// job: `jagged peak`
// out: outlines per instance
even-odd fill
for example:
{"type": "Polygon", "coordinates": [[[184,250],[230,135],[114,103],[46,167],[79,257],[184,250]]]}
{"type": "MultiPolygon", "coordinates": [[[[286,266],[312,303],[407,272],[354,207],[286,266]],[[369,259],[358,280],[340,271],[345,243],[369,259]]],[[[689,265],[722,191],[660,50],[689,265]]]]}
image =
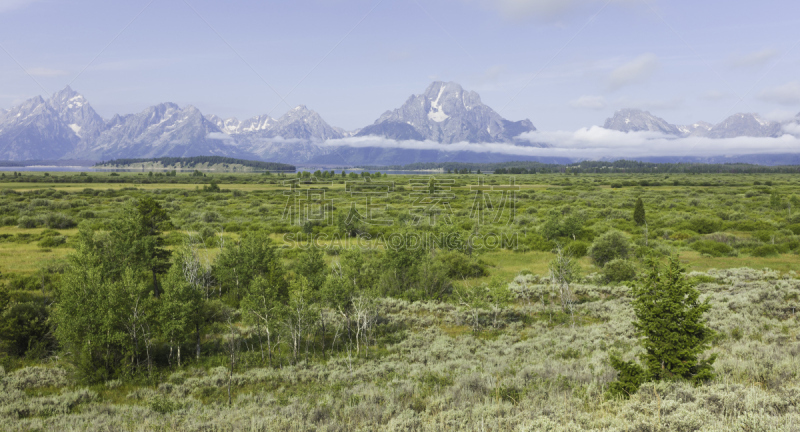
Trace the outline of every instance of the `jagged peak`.
{"type": "Polygon", "coordinates": [[[454,93],[460,93],[464,91],[463,87],[459,84],[455,82],[451,81],[447,82],[441,81],[435,81],[430,84],[426,90],[426,95],[433,92],[454,93]]]}

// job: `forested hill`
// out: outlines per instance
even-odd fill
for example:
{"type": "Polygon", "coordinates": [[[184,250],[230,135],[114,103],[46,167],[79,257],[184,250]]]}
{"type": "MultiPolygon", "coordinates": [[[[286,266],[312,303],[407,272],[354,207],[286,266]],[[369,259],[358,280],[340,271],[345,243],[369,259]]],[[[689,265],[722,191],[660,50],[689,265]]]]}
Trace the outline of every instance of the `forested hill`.
{"type": "Polygon", "coordinates": [[[280,163],[248,160],[219,156],[197,156],[193,157],[167,157],[140,159],[133,158],[125,159],[116,159],[99,163],[94,166],[101,168],[138,168],[181,169],[195,169],[199,168],[216,169],[230,169],[235,170],[241,168],[247,168],[247,170],[284,171],[295,171],[296,167],[292,165],[280,163]]]}

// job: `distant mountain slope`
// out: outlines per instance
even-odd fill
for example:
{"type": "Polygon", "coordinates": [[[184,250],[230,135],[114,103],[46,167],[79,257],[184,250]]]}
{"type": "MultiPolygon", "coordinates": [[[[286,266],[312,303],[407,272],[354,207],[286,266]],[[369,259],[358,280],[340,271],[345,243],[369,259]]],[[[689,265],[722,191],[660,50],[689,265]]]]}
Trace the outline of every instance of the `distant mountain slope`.
{"type": "Polygon", "coordinates": [[[0,158],[8,160],[55,159],[61,158],[73,151],[79,144],[80,138],[69,124],[62,120],[59,112],[41,97],[37,96],[7,111],[0,116],[0,158]]]}
{"type": "Polygon", "coordinates": [[[514,122],[506,120],[492,109],[482,103],[479,95],[475,91],[467,92],[459,84],[451,82],[447,83],[437,81],[431,84],[423,94],[411,96],[400,108],[384,113],[373,125],[363,128],[356,136],[376,135],[398,140],[429,140],[442,143],[471,142],[512,142],[515,137],[522,133],[537,130],[529,120],[514,122]]]}
{"type": "Polygon", "coordinates": [[[657,132],[669,135],[680,136],[698,136],[712,138],[759,137],[778,137],[783,135],[783,123],[761,119],[757,114],[747,113],[734,114],[716,125],[700,121],[690,125],[676,126],[659,117],[654,116],[648,112],[637,109],[623,109],[616,112],[613,117],[607,119],[603,128],[625,132],[639,132],[644,131],[657,132]]]}
{"type": "Polygon", "coordinates": [[[729,117],[711,128],[706,135],[711,138],[731,138],[743,136],[758,137],[777,137],[783,135],[782,127],[782,123],[765,120],[755,114],[747,113],[738,113],[729,117]]]}
{"type": "Polygon", "coordinates": [[[215,125],[207,120],[197,108],[190,106],[182,108],[172,103],[164,103],[148,108],[140,113],[123,116],[117,115],[107,122],[105,130],[99,135],[90,148],[77,152],[72,156],[101,159],[135,157],[182,156],[216,155],[227,156],[241,155],[245,156],[247,152],[240,150],[229,143],[228,137],[215,125]]]}
{"type": "Polygon", "coordinates": [[[119,168],[138,168],[142,166],[158,167],[164,169],[193,169],[199,166],[207,167],[220,166],[220,168],[228,168],[232,167],[247,168],[258,170],[275,171],[295,171],[296,167],[292,165],[270,162],[257,161],[215,156],[198,156],[194,157],[177,157],[143,158],[117,159],[96,164],[95,167],[112,169],[119,168]]]}
{"type": "Polygon", "coordinates": [[[637,109],[623,109],[616,112],[613,117],[607,119],[603,127],[609,129],[625,132],[639,132],[643,131],[658,132],[665,134],[679,136],[683,134],[677,126],[671,124],[659,117],[654,116],[650,112],[637,109]]]}

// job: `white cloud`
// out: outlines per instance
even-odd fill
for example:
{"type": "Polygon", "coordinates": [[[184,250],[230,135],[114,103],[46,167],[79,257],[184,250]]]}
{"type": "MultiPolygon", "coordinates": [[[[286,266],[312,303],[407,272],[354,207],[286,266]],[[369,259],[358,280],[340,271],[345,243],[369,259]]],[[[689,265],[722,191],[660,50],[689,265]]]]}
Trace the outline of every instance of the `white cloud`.
{"type": "Polygon", "coordinates": [[[764,49],[764,50],[733,56],[730,60],[730,65],[735,68],[743,68],[748,67],[761,66],[767,63],[778,55],[778,51],[773,49],[764,49]]]}
{"type": "Polygon", "coordinates": [[[783,85],[765,89],[756,97],[764,101],[787,105],[795,105],[800,104],[800,82],[796,81],[792,81],[783,85]]]}
{"type": "Polygon", "coordinates": [[[764,114],[760,116],[767,120],[778,122],[785,122],[794,119],[798,112],[791,110],[787,110],[777,109],[764,114]]]}
{"type": "Polygon", "coordinates": [[[587,109],[598,110],[602,110],[607,107],[607,103],[604,97],[600,96],[584,95],[575,100],[570,102],[570,106],[574,108],[587,109]]]}
{"type": "Polygon", "coordinates": [[[628,85],[644,81],[653,75],[659,64],[658,59],[653,53],[646,53],[629,62],[622,65],[612,71],[608,78],[608,85],[611,90],[616,90],[628,85]]]}
{"type": "Polygon", "coordinates": [[[22,8],[30,4],[37,2],[39,0],[0,0],[0,13],[22,8]]]}
{"type": "Polygon", "coordinates": [[[785,133],[791,134],[795,136],[800,136],[800,124],[799,124],[795,122],[791,122],[793,123],[788,123],[784,124],[782,128],[785,133]]]}
{"type": "Polygon", "coordinates": [[[233,141],[232,137],[224,133],[220,132],[211,132],[213,133],[209,133],[206,137],[208,139],[216,140],[233,141]]]}
{"type": "MultiPolygon", "coordinates": [[[[449,144],[443,144],[432,141],[399,141],[376,136],[346,138],[328,141],[320,145],[324,147],[383,147],[422,150],[488,152],[522,156],[563,157],[578,160],[592,159],[669,156],[682,157],[734,156],[738,155],[757,154],[797,153],[800,146],[800,138],[788,134],[778,138],[756,137],[741,137],[726,139],[714,139],[702,137],[692,137],[680,138],[653,132],[633,132],[627,133],[594,126],[572,132],[566,131],[547,132],[537,131],[523,134],[517,139],[549,146],[545,148],[507,143],[472,143],[464,142],[449,144]]],[[[800,133],[800,126],[794,125],[792,131],[800,133]]]]}
{"type": "Polygon", "coordinates": [[[35,67],[27,70],[31,75],[41,77],[54,77],[67,75],[69,72],[67,71],[42,67],[35,67]]]}

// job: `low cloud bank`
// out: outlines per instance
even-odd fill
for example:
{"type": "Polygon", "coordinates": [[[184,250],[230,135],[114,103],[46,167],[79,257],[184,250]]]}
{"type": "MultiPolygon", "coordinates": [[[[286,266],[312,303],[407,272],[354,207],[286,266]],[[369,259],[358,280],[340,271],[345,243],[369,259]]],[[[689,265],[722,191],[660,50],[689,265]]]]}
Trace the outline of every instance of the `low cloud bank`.
{"type": "Polygon", "coordinates": [[[692,157],[733,156],[755,154],[771,154],[800,153],[800,125],[793,123],[784,127],[785,135],[776,138],[760,137],[743,137],[720,139],[697,137],[680,138],[653,132],[622,132],[599,127],[583,128],[573,132],[565,131],[546,132],[540,131],[526,133],[517,137],[517,143],[472,143],[464,142],[445,144],[432,141],[401,141],[374,136],[347,138],[327,141],[321,146],[330,147],[352,147],[356,148],[375,147],[456,152],[466,151],[481,153],[488,152],[524,156],[561,157],[579,160],[615,158],[668,157],[692,157]]]}

